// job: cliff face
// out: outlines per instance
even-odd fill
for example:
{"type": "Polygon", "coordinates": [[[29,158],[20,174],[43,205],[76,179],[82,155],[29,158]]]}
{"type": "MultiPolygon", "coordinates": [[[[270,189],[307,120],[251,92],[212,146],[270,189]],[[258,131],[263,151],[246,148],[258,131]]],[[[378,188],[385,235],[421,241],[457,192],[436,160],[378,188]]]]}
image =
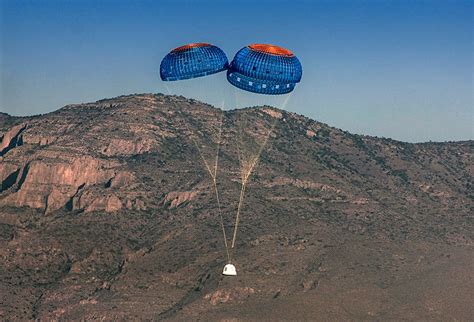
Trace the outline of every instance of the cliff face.
{"type": "Polygon", "coordinates": [[[411,144],[385,139],[354,135],[292,113],[268,107],[223,112],[205,104],[180,97],[147,94],[126,96],[86,104],[70,105],[52,113],[36,117],[18,118],[2,115],[0,119],[0,253],[4,263],[0,273],[0,287],[10,292],[0,292],[0,318],[178,318],[258,318],[257,311],[289,319],[366,319],[409,318],[436,319],[469,317],[469,302],[460,298],[472,288],[473,240],[472,202],[473,142],[411,144]],[[236,279],[223,279],[219,274],[225,259],[213,186],[203,159],[213,171],[215,156],[219,154],[219,166],[216,173],[226,231],[230,235],[236,210],[242,176],[241,166],[250,165],[261,150],[261,156],[250,179],[242,210],[242,223],[234,256],[239,272],[236,279]]]}

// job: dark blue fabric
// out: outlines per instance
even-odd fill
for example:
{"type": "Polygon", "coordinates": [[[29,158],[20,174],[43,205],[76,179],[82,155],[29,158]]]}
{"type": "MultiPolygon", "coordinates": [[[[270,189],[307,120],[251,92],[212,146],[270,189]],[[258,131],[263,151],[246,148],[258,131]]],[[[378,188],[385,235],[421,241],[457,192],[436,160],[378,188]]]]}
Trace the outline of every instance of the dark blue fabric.
{"type": "Polygon", "coordinates": [[[212,45],[195,47],[184,50],[170,52],[164,57],[160,65],[160,76],[163,81],[174,81],[200,77],[217,73],[227,69],[228,65],[228,60],[224,52],[219,48],[212,45]]]}
{"type": "Polygon", "coordinates": [[[245,46],[236,54],[227,71],[227,78],[230,83],[237,87],[251,92],[272,95],[290,93],[301,79],[302,75],[302,68],[301,64],[296,56],[287,56],[271,54],[253,50],[245,46]]]}

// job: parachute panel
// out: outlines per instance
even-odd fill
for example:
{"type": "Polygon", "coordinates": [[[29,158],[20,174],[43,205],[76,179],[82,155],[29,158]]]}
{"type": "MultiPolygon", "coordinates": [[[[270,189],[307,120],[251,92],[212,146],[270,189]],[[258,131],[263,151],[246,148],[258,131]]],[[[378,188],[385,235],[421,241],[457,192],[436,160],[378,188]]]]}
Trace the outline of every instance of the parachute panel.
{"type": "Polygon", "coordinates": [[[213,45],[205,43],[192,43],[174,49],[164,57],[160,65],[160,76],[163,81],[175,81],[201,77],[214,74],[226,70],[228,67],[228,59],[224,52],[219,48],[213,45]]]}

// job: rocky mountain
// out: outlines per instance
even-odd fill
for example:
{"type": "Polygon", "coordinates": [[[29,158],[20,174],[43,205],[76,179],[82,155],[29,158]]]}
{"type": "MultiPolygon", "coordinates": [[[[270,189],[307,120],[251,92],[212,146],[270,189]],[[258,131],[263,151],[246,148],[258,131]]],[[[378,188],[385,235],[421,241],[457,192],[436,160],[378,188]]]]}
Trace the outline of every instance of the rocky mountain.
{"type": "Polygon", "coordinates": [[[22,118],[0,114],[0,320],[32,319],[134,320],[139,319],[206,320],[470,320],[474,314],[473,292],[474,286],[473,141],[411,144],[383,138],[354,135],[293,113],[266,106],[224,111],[185,97],[145,94],[101,100],[94,103],[69,105],[49,114],[22,118]],[[232,254],[238,277],[222,277],[221,272],[226,260],[213,181],[203,160],[213,174],[216,155],[220,158],[215,174],[227,237],[231,237],[245,167],[256,161],[242,205],[240,227],[232,254]]]}

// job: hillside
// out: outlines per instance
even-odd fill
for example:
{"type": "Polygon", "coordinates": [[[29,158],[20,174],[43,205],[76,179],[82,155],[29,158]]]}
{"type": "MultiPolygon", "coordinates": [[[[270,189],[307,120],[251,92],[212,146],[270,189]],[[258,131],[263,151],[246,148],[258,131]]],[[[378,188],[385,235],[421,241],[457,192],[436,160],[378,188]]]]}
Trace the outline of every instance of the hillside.
{"type": "Polygon", "coordinates": [[[94,103],[69,105],[46,115],[19,118],[0,114],[0,290],[0,319],[129,319],[274,320],[468,320],[474,316],[472,293],[474,286],[474,234],[472,180],[474,170],[472,141],[412,144],[386,139],[351,134],[296,114],[269,107],[258,107],[224,112],[195,100],[173,96],[142,94],[101,100],[94,103]],[[230,237],[238,202],[241,178],[239,160],[248,160],[259,151],[268,134],[269,139],[249,181],[243,205],[234,259],[239,275],[232,279],[220,274],[226,259],[212,182],[200,155],[212,165],[220,145],[217,179],[226,231],[230,237]]]}

